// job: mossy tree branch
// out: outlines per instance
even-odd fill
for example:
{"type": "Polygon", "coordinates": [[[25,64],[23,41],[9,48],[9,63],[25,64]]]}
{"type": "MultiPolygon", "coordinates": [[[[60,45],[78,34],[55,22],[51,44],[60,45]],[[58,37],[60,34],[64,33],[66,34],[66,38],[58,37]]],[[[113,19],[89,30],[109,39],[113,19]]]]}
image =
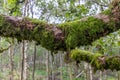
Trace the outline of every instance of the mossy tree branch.
{"type": "Polygon", "coordinates": [[[106,35],[119,29],[120,29],[119,25],[120,25],[119,15],[120,11],[119,7],[115,7],[111,10],[108,10],[100,14],[93,16],[92,16],[75,21],[67,22],[57,25],[53,24],[49,24],[46,22],[38,20],[27,18],[21,18],[9,16],[4,15],[0,15],[0,36],[16,38],[19,40],[17,41],[26,40],[32,41],[32,40],[36,41],[37,44],[39,44],[47,49],[52,51],[56,51],[60,50],[65,51],[68,49],[73,49],[78,46],[87,45],[89,45],[94,41],[100,38],[101,37],[106,36],[106,35]]]}
{"type": "Polygon", "coordinates": [[[92,68],[93,66],[95,71],[98,70],[103,70],[101,71],[105,70],[109,70],[107,69],[114,70],[118,70],[116,71],[120,70],[120,56],[104,56],[98,53],[94,53],[83,50],[77,49],[73,50],[71,52],[71,58],[78,62],[78,63],[82,61],[84,61],[91,64],[92,68]]]}
{"type": "Polygon", "coordinates": [[[97,39],[98,39],[103,36],[107,36],[106,35],[119,29],[119,24],[112,20],[108,15],[100,14],[96,16],[94,16],[88,17],[88,18],[76,21],[70,22],[66,22],[62,24],[56,25],[50,24],[46,24],[48,23],[38,20],[37,20],[26,18],[20,18],[8,16],[2,15],[0,15],[0,36],[9,37],[17,38],[19,40],[17,41],[25,40],[29,40],[29,41],[33,40],[37,42],[37,43],[50,50],[66,50],[69,48],[75,48],[76,46],[85,45],[89,45],[94,41],[97,39]],[[117,23],[118,25],[116,25],[117,23]]]}

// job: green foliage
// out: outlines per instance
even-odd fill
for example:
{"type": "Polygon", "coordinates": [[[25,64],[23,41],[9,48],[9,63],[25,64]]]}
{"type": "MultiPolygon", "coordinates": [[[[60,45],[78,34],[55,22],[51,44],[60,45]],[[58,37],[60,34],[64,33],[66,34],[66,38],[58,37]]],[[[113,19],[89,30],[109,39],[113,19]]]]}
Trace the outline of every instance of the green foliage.
{"type": "Polygon", "coordinates": [[[120,50],[119,43],[119,39],[120,33],[119,35],[120,30],[118,30],[118,31],[110,34],[105,37],[103,37],[98,40],[94,42],[92,43],[94,44],[92,44],[94,48],[94,52],[99,52],[106,55],[114,55],[119,54],[119,48],[120,50]]]}
{"type": "Polygon", "coordinates": [[[52,22],[51,21],[50,19],[52,18],[55,23],[60,23],[66,21],[71,21],[81,19],[82,17],[87,15],[89,10],[88,10],[86,6],[81,4],[78,4],[79,1],[75,0],[59,0],[53,1],[55,0],[45,1],[37,0],[36,2],[36,6],[37,6],[42,10],[40,15],[40,19],[47,20],[48,22],[52,22]],[[54,16],[54,20],[53,18],[54,16]]]}
{"type": "Polygon", "coordinates": [[[8,10],[9,14],[15,16],[21,16],[20,5],[21,1],[20,3],[20,0],[7,0],[5,3],[4,1],[5,5],[4,3],[3,7],[8,10]]]}

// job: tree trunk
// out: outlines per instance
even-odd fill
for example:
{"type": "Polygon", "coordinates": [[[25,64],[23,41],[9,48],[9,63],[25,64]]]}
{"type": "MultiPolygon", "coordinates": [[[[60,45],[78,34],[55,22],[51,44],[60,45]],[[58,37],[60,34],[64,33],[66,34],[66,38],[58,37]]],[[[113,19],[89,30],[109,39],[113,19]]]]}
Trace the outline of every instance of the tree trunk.
{"type": "Polygon", "coordinates": [[[14,67],[13,58],[13,47],[12,45],[9,49],[9,53],[10,63],[10,79],[8,80],[14,80],[13,75],[14,74],[13,71],[13,65],[14,67]]]}
{"type": "Polygon", "coordinates": [[[27,62],[28,64],[27,59],[27,55],[28,43],[26,40],[24,44],[25,45],[24,54],[24,80],[29,80],[27,79],[28,77],[28,66],[27,62]]]}
{"type": "Polygon", "coordinates": [[[46,67],[47,79],[45,80],[49,80],[49,52],[46,51],[46,67]]]}
{"type": "Polygon", "coordinates": [[[27,51],[28,45],[27,41],[23,41],[22,45],[23,43],[22,50],[22,63],[21,76],[21,80],[27,80],[28,74],[27,67],[28,69],[27,58],[27,51]]]}
{"type": "Polygon", "coordinates": [[[93,74],[91,65],[89,65],[89,74],[90,72],[89,76],[90,74],[90,79],[88,80],[93,80],[93,74]]]}
{"type": "Polygon", "coordinates": [[[23,40],[21,48],[21,55],[22,53],[21,58],[22,62],[21,75],[21,80],[24,80],[23,76],[24,74],[24,54],[25,44],[23,40]]]}
{"type": "Polygon", "coordinates": [[[120,80],[120,71],[118,71],[118,80],[120,80]]]}
{"type": "Polygon", "coordinates": [[[108,80],[107,71],[105,70],[104,72],[104,76],[105,80],[108,80]]]}
{"type": "MultiPolygon", "coordinates": [[[[102,80],[102,73],[103,72],[99,71],[99,80],[102,80]]],[[[105,80],[106,80],[106,79],[105,78],[105,80]]]]}
{"type": "MultiPolygon", "coordinates": [[[[63,80],[63,74],[62,70],[63,66],[63,60],[61,52],[59,55],[60,57],[60,80],[63,80]]],[[[63,51],[63,53],[64,53],[64,52],[63,51]]]]}
{"type": "Polygon", "coordinates": [[[87,71],[88,67],[88,64],[86,63],[84,63],[84,70],[85,76],[84,74],[85,80],[86,80],[90,79],[88,77],[88,69],[87,71]]]}
{"type": "Polygon", "coordinates": [[[35,68],[36,58],[36,44],[34,47],[34,52],[33,65],[33,72],[32,76],[33,80],[35,80],[35,72],[36,66],[35,68]]]}
{"type": "Polygon", "coordinates": [[[54,67],[55,69],[54,64],[54,54],[51,52],[50,51],[51,55],[51,80],[55,80],[55,76],[56,78],[54,71],[54,67]]]}
{"type": "Polygon", "coordinates": [[[71,65],[69,64],[67,64],[69,77],[69,80],[73,80],[72,71],[71,65]]]}

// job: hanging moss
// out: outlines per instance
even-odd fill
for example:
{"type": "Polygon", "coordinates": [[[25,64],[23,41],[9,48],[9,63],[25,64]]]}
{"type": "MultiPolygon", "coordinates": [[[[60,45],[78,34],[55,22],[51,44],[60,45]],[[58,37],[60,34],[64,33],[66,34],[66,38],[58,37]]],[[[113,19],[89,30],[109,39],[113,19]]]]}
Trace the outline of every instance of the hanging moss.
{"type": "Polygon", "coordinates": [[[77,49],[74,50],[72,50],[71,53],[71,58],[78,62],[84,61],[91,64],[92,68],[93,67],[95,71],[98,70],[103,70],[101,71],[105,70],[109,70],[107,69],[114,70],[118,70],[116,71],[120,70],[120,56],[108,56],[110,57],[102,55],[98,53],[93,53],[88,51],[77,49]]]}

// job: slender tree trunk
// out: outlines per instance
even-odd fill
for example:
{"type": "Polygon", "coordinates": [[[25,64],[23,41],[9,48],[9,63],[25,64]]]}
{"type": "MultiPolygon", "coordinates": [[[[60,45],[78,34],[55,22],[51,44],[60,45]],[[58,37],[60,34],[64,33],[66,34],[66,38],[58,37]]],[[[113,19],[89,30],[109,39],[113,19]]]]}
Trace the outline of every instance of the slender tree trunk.
{"type": "Polygon", "coordinates": [[[21,56],[22,63],[21,74],[21,80],[23,80],[23,77],[24,73],[23,75],[24,67],[24,50],[25,44],[23,40],[21,48],[22,55],[21,56]]]}
{"type": "Polygon", "coordinates": [[[88,76],[87,69],[87,63],[84,63],[84,70],[85,74],[84,77],[85,75],[85,80],[88,80],[88,76]]]}
{"type": "Polygon", "coordinates": [[[22,63],[21,76],[21,80],[27,80],[28,74],[27,67],[28,69],[27,59],[27,55],[28,43],[26,41],[22,41],[24,42],[21,44],[23,44],[22,49],[22,63]]]}
{"type": "Polygon", "coordinates": [[[73,80],[72,73],[72,69],[70,64],[68,64],[68,68],[69,80],[73,80]]]}
{"type": "Polygon", "coordinates": [[[90,77],[90,80],[93,80],[93,76],[92,69],[91,65],[89,65],[89,69],[90,73],[89,71],[90,75],[89,73],[90,77]]]}
{"type": "Polygon", "coordinates": [[[24,53],[24,80],[27,80],[28,74],[28,66],[27,62],[28,64],[27,59],[27,54],[28,44],[25,40],[25,44],[24,42],[25,46],[24,53]]]}
{"type": "Polygon", "coordinates": [[[36,57],[36,44],[34,47],[34,57],[33,61],[34,59],[33,68],[33,72],[32,76],[33,80],[35,80],[35,76],[34,78],[35,74],[35,71],[36,67],[35,69],[36,57]]]}
{"type": "Polygon", "coordinates": [[[99,80],[102,80],[102,73],[103,72],[99,71],[99,80]]]}
{"type": "Polygon", "coordinates": [[[55,77],[54,72],[54,55],[55,54],[51,53],[51,76],[52,80],[54,80],[55,77]]]}
{"type": "MultiPolygon", "coordinates": [[[[118,80],[120,80],[120,71],[118,71],[118,80]]],[[[119,52],[120,54],[120,50],[119,48],[119,52]]]]}
{"type": "Polygon", "coordinates": [[[104,74],[105,72],[104,76],[105,80],[108,80],[107,77],[108,79],[107,72],[105,69],[104,74]]]}
{"type": "Polygon", "coordinates": [[[13,63],[14,65],[13,60],[13,47],[12,45],[9,49],[9,55],[10,59],[9,57],[10,61],[10,79],[8,80],[13,80],[14,79],[13,76],[13,65],[14,67],[13,63]]]}
{"type": "Polygon", "coordinates": [[[46,67],[47,79],[45,80],[49,80],[49,52],[46,52],[46,67]]]}
{"type": "Polygon", "coordinates": [[[60,70],[61,68],[60,73],[60,80],[63,80],[63,75],[62,70],[63,64],[62,60],[63,61],[62,57],[62,53],[60,53],[60,70]]]}
{"type": "Polygon", "coordinates": [[[118,80],[120,80],[120,71],[118,71],[118,80]]]}

